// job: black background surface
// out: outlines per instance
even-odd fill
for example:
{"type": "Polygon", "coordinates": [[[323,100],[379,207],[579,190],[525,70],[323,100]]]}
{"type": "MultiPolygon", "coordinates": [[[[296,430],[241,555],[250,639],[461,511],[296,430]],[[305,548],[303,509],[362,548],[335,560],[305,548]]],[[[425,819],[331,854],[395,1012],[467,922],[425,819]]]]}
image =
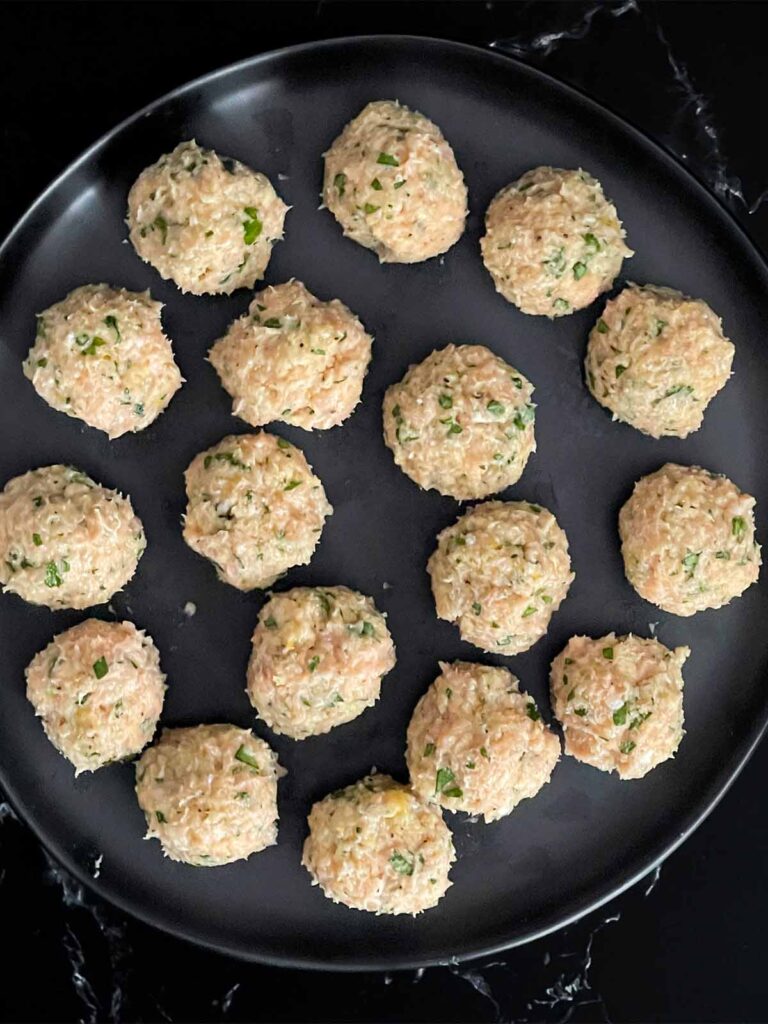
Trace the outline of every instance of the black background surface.
{"type": "MultiPolygon", "coordinates": [[[[762,780],[768,761],[764,745],[714,813],[693,838],[666,863],[655,886],[652,878],[576,926],[491,962],[386,976],[333,977],[246,966],[201,952],[137,924],[86,897],[46,861],[23,826],[7,816],[0,832],[0,912],[9,927],[0,1000],[4,1019],[508,1020],[766,1020],[764,967],[768,829],[765,822],[762,780]],[[36,983],[22,982],[31,963],[36,964],[36,983]]],[[[507,38],[509,51],[586,90],[676,150],[728,202],[764,251],[768,245],[768,214],[764,205],[751,215],[746,210],[765,186],[765,144],[753,113],[764,86],[766,8],[761,4],[642,4],[638,10],[579,4],[174,4],[92,5],[5,5],[0,36],[0,96],[2,100],[3,187],[0,196],[0,232],[4,233],[43,186],[91,141],[133,110],[187,79],[260,51],[313,38],[378,31],[439,35],[482,44],[507,38]]]]}

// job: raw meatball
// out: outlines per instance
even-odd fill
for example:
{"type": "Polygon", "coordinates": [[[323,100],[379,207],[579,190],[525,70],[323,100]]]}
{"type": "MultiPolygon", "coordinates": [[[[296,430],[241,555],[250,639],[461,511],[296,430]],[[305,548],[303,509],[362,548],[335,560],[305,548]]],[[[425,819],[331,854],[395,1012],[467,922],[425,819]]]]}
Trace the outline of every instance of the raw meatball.
{"type": "Polygon", "coordinates": [[[34,657],[26,670],[27,694],[51,742],[75,767],[77,773],[95,770],[103,766],[138,754],[152,738],[163,706],[166,679],[160,668],[159,653],[151,638],[128,622],[107,622],[89,619],[58,635],[34,657]]]}
{"type": "Polygon", "coordinates": [[[457,242],[463,232],[467,209],[467,189],[451,148],[438,127],[422,114],[392,101],[377,101],[368,104],[345,128],[325,155],[323,202],[336,218],[347,237],[376,252],[381,262],[408,263],[420,262],[445,252],[457,242]]]}
{"type": "Polygon", "coordinates": [[[282,239],[284,219],[288,209],[264,174],[255,172],[238,161],[201,148],[192,140],[179,145],[141,173],[129,192],[127,221],[131,241],[140,258],[154,267],[164,279],[172,279],[182,291],[200,294],[231,293],[239,288],[250,287],[265,274],[274,242],[282,239]]]}
{"type": "Polygon", "coordinates": [[[110,439],[146,428],[163,412],[182,382],[169,341],[163,332],[160,315],[162,304],[151,299],[149,292],[137,293],[100,284],[81,286],[38,316],[35,341],[23,365],[24,373],[40,396],[53,408],[107,433],[110,439]]]}
{"type": "Polygon", "coordinates": [[[600,183],[585,171],[538,167],[504,188],[495,196],[486,213],[486,235],[480,240],[483,260],[494,281],[497,291],[524,313],[552,317],[562,316],[587,306],[611,286],[621,268],[623,260],[634,254],[624,243],[625,233],[613,204],[606,199],[600,183]]]}
{"type": "Polygon", "coordinates": [[[552,616],[565,597],[573,579],[566,535],[548,509],[525,502],[506,502],[494,501],[475,506],[439,534],[437,548],[429,559],[428,566],[438,617],[457,625],[463,639],[488,652],[512,655],[527,650],[545,634],[552,616]]]}
{"type": "Polygon", "coordinates": [[[184,474],[188,499],[183,531],[184,539],[193,550],[212,561],[221,580],[242,590],[266,588],[291,567],[308,563],[318,543],[325,519],[333,510],[327,499],[321,482],[313,473],[302,452],[286,440],[265,432],[254,434],[229,436],[195,458],[184,474]]]}
{"type": "Polygon", "coordinates": [[[429,355],[422,363],[410,367],[403,380],[387,389],[383,410],[385,440],[399,466],[418,486],[463,500],[485,497],[518,481],[531,453],[535,451],[533,387],[525,377],[489,350],[481,345],[448,346],[429,355]]]}
{"type": "Polygon", "coordinates": [[[700,428],[707,405],[729,380],[735,348],[724,336],[721,321],[704,301],[692,299],[673,289],[632,284],[610,301],[590,334],[585,365],[589,389],[598,402],[613,413],[613,418],[622,421],[655,438],[666,436],[686,437],[700,428]]]}
{"type": "Polygon", "coordinates": [[[425,800],[437,802],[445,809],[483,816],[486,822],[494,821],[510,813],[522,799],[534,796],[549,780],[560,754],[560,742],[544,723],[533,699],[518,690],[518,679],[506,669],[465,662],[441,663],[441,673],[418,702],[408,727],[407,738],[407,761],[413,790],[425,800]]]}
{"type": "Polygon", "coordinates": [[[209,354],[209,359],[233,401],[233,413],[256,427],[278,420],[308,429],[326,429],[342,423],[358,404],[371,355],[372,340],[357,317],[339,300],[322,302],[310,293],[301,282],[291,282],[262,290],[256,295],[247,313],[233,323],[225,336],[214,345],[209,354]]]}
{"type": "Polygon", "coordinates": [[[640,596],[667,611],[682,616],[689,616],[700,610],[722,607],[741,594],[757,580],[761,563],[760,547],[755,540],[754,509],[755,499],[739,490],[729,479],[700,468],[667,464],[659,470],[641,479],[620,512],[619,526],[626,577],[640,596]]]}
{"type": "Polygon", "coordinates": [[[127,497],[99,485],[84,473],[72,466],[54,465],[30,471],[9,481],[0,495],[0,582],[5,590],[17,594],[28,602],[49,607],[82,609],[109,601],[133,576],[146,545],[144,530],[127,497]]]}
{"type": "Polygon", "coordinates": [[[310,831],[304,845],[302,862],[328,898],[352,908],[380,914],[417,914],[436,905],[451,884],[448,875],[456,856],[451,835],[437,808],[424,803],[407,787],[396,782],[389,776],[376,774],[330,794],[314,805],[308,819],[310,831]]]}
{"type": "Polygon", "coordinates": [[[160,739],[145,751],[136,765],[136,792],[139,804],[146,816],[148,828],[146,838],[159,838],[165,855],[171,859],[198,866],[219,866],[243,859],[276,843],[278,814],[277,801],[277,781],[284,772],[278,764],[276,755],[267,744],[247,730],[228,724],[217,724],[164,730],[160,739]]]}
{"type": "Polygon", "coordinates": [[[621,779],[641,778],[660,763],[674,756],[683,737],[683,686],[682,667],[691,652],[687,646],[670,650],[655,639],[645,639],[631,635],[619,637],[611,633],[599,639],[574,636],[552,663],[550,680],[553,709],[563,728],[566,753],[603,771],[616,771],[621,779]]]}
{"type": "Polygon", "coordinates": [[[248,694],[259,715],[274,732],[299,739],[324,733],[355,718],[378,700],[382,678],[395,666],[395,649],[383,615],[377,610],[371,598],[342,586],[319,588],[297,588],[272,596],[261,610],[252,641],[253,649],[248,669],[248,694]]]}

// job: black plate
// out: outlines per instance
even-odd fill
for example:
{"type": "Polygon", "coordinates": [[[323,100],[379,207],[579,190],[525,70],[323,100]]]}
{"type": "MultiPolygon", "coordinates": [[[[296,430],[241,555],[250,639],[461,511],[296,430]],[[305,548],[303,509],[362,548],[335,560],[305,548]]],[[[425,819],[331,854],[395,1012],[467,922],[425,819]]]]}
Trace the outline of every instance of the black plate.
{"type": "Polygon", "coordinates": [[[700,464],[728,475],[758,499],[758,517],[768,509],[764,453],[768,448],[768,366],[763,349],[768,312],[766,267],[736,223],[676,161],[618,118],[543,74],[491,53],[437,40],[378,37],[313,44],[262,56],[192,83],[136,115],[94,146],[43,194],[4,244],[0,272],[0,482],[35,466],[68,461],[131,495],[150,542],[135,578],[101,615],[132,618],[156,639],[170,683],[163,722],[172,725],[217,721],[254,724],[243,679],[261,594],[244,595],[215,580],[212,568],[182,542],[183,470],[196,452],[246,425],[229,417],[229,401],[203,355],[251,296],[187,298],[141,263],[127,243],[123,221],[127,189],[142,167],[190,136],[267,173],[292,208],[267,276],[272,283],[296,276],[321,297],[339,296],[377,336],[362,405],[345,426],[321,434],[278,428],[305,449],[336,507],[311,566],[292,571],[282,585],[343,583],[371,594],[388,615],[400,657],[376,708],[326,736],[295,743],[254,725],[273,744],[290,773],[280,786],[280,844],[244,863],[209,870],[165,861],[157,842],[143,842],[144,819],[133,797],[133,767],[121,764],[78,779],[46,739],[24,696],[23,667],[50,638],[88,613],[51,612],[6,595],[0,602],[3,699],[0,721],[0,777],[13,803],[57,858],[101,895],[160,928],[239,956],[285,964],[342,968],[413,966],[476,955],[528,940],[582,914],[636,880],[698,824],[742,766],[765,726],[768,595],[760,584],[728,608],[686,620],[668,616],[638,598],[624,579],[616,533],[617,512],[636,478],[670,460],[700,464]],[[545,639],[508,663],[546,709],[548,663],[572,633],[636,632],[646,636],[653,621],[665,644],[690,644],[685,701],[687,733],[678,756],[641,781],[627,783],[565,758],[543,792],[491,827],[451,816],[459,855],[451,890],[438,907],[417,919],[378,918],[334,905],[312,886],[299,861],[307,811],[314,799],[376,767],[404,778],[403,737],[412,706],[436,673],[438,659],[484,659],[434,614],[425,566],[436,532],[457,517],[459,505],[434,493],[421,493],[395,466],[381,439],[380,408],[383,390],[411,364],[449,341],[485,343],[524,372],[536,385],[538,452],[510,495],[543,503],[554,511],[569,537],[577,580],[545,639]],[[581,367],[586,336],[600,306],[552,323],[522,315],[497,295],[477,253],[484,209],[497,189],[537,163],[590,169],[616,203],[636,255],[626,266],[628,279],[671,285],[710,301],[737,345],[736,375],[708,412],[703,429],[688,440],[653,441],[611,420],[584,390],[581,367]],[[318,210],[322,153],[350,117],[376,98],[397,98],[434,118],[450,140],[469,185],[471,212],[465,236],[444,258],[415,266],[379,266],[372,254],[343,238],[331,215],[318,210]],[[21,362],[34,334],[34,314],[82,283],[101,280],[151,292],[166,303],[164,320],[187,384],[148,432],[114,441],[48,408],[21,375],[21,362]],[[193,619],[182,612],[188,600],[198,605],[193,619]]]}

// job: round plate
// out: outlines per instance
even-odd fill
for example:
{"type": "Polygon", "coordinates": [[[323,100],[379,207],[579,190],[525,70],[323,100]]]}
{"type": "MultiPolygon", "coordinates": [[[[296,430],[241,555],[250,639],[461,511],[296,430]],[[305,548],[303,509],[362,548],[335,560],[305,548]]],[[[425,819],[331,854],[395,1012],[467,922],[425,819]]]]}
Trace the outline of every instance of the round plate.
{"type": "Polygon", "coordinates": [[[485,953],[528,940],[587,911],[633,882],[695,827],[735,776],[765,727],[768,594],[760,584],[725,609],[680,620],[637,598],[623,576],[616,515],[636,479],[671,459],[723,472],[758,499],[758,516],[768,510],[768,448],[767,273],[751,243],[717,202],[665,152],[598,105],[538,72],[476,48],[426,39],[380,37],[323,42],[261,56],[185,86],[119,126],[70,167],[29,210],[1,251],[0,293],[0,482],[40,464],[74,463],[107,485],[129,493],[146,528],[149,546],[129,587],[95,615],[133,619],[156,639],[169,680],[163,725],[226,721],[249,726],[272,743],[289,773],[280,785],[280,844],[242,863],[210,870],[165,860],[157,841],[143,841],[144,821],[134,797],[132,765],[115,765],[75,780],[71,767],[49,744],[25,697],[23,667],[51,637],[89,613],[49,612],[9,595],[1,598],[0,647],[3,653],[0,777],[13,803],[56,857],[107,900],[168,931],[243,957],[293,965],[344,968],[415,966],[485,953]],[[196,453],[246,424],[234,419],[205,353],[251,296],[186,297],[140,261],[124,238],[127,189],[143,167],[191,137],[267,173],[292,209],[267,274],[273,284],[295,276],[322,298],[340,297],[377,339],[361,405],[344,427],[311,434],[279,425],[279,431],[303,448],[336,506],[311,565],[291,571],[280,586],[343,583],[372,595],[388,616],[399,654],[376,708],[325,736],[298,743],[273,735],[255,720],[243,688],[251,635],[263,594],[242,594],[216,580],[211,566],[186,547],[181,536],[185,467],[196,453]],[[403,778],[405,728],[416,700],[436,675],[438,658],[508,663],[548,716],[548,664],[572,633],[648,633],[655,625],[663,643],[693,648],[685,673],[686,734],[677,757],[639,781],[625,782],[564,757],[543,792],[491,827],[450,815],[458,852],[452,887],[438,907],[415,919],[375,917],[327,901],[299,863],[311,802],[375,767],[403,778]],[[538,451],[509,496],[547,505],[569,537],[576,580],[544,639],[515,659],[485,657],[435,616],[425,565],[437,533],[461,512],[453,500],[420,491],[396,467],[381,438],[380,408],[384,390],[412,364],[447,342],[482,342],[520,369],[536,385],[538,451]],[[669,285],[710,301],[737,346],[734,378],[708,410],[703,429],[687,440],[652,440],[612,420],[590,397],[581,378],[586,336],[602,304],[554,322],[524,316],[496,294],[477,251],[484,211],[496,190],[537,164],[585,168],[600,179],[623,219],[635,256],[624,265],[628,279],[669,285]],[[468,184],[471,210],[465,235],[445,257],[413,266],[380,266],[373,255],[345,238],[330,214],[318,209],[323,150],[370,99],[395,98],[433,118],[451,142],[468,184]],[[114,441],[47,407],[22,376],[21,361],[34,336],[34,315],[81,283],[103,281],[151,293],[166,304],[163,319],[187,383],[150,430],[114,441]]]}

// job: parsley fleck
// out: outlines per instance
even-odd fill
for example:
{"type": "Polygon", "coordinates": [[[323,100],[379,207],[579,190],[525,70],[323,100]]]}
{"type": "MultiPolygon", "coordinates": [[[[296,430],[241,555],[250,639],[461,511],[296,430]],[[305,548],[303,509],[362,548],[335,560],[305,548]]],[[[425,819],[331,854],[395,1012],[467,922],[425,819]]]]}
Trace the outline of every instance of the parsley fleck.
{"type": "Polygon", "coordinates": [[[486,407],[491,414],[495,416],[500,416],[504,414],[505,410],[505,406],[500,402],[496,400],[492,400],[488,402],[486,407]]]}
{"type": "Polygon", "coordinates": [[[533,721],[537,721],[541,719],[541,715],[535,705],[534,701],[529,701],[526,708],[526,713],[529,718],[533,721]]]}
{"type": "Polygon", "coordinates": [[[158,823],[167,823],[167,820],[165,816],[162,811],[155,811],[156,818],[158,823]]]}
{"type": "Polygon", "coordinates": [[[308,665],[308,669],[310,673],[314,672],[319,664],[320,658],[317,654],[309,660],[308,665]]]}
{"type": "Polygon", "coordinates": [[[414,871],[415,858],[410,853],[408,858],[398,851],[395,851],[390,858],[390,862],[396,872],[403,875],[412,876],[414,871]]]}
{"type": "Polygon", "coordinates": [[[400,165],[398,159],[394,156],[388,153],[380,152],[376,163],[383,165],[396,167],[400,165]]]}
{"type": "Polygon", "coordinates": [[[380,209],[380,207],[376,205],[368,203],[365,203],[363,207],[364,212],[366,215],[370,215],[374,213],[380,209]]]}
{"type": "Polygon", "coordinates": [[[535,614],[536,610],[535,606],[528,606],[523,612],[521,617],[525,618],[535,614]]]}
{"type": "Polygon", "coordinates": [[[62,586],[63,580],[55,561],[52,561],[46,564],[46,571],[44,579],[45,585],[50,588],[62,586]]]}
{"type": "Polygon", "coordinates": [[[272,329],[279,329],[282,325],[280,318],[269,318],[263,322],[262,326],[272,329]]]}
{"type": "Polygon", "coordinates": [[[614,711],[612,716],[613,722],[616,726],[624,725],[626,722],[628,710],[628,702],[624,702],[619,708],[614,711]]]}
{"type": "Polygon", "coordinates": [[[683,558],[682,563],[688,578],[692,577],[699,562],[700,556],[700,551],[699,553],[688,551],[685,557],[683,558]]]}
{"type": "Polygon", "coordinates": [[[482,610],[481,604],[477,602],[473,602],[472,606],[472,610],[475,615],[479,615],[482,610]]]}
{"type": "Polygon", "coordinates": [[[345,193],[346,177],[344,173],[340,172],[335,175],[333,183],[337,191],[339,197],[343,197],[345,193]]]}
{"type": "Polygon", "coordinates": [[[104,318],[104,322],[115,334],[115,339],[118,344],[121,340],[121,335],[117,320],[114,315],[109,315],[104,318]]]}
{"type": "Polygon", "coordinates": [[[267,628],[272,629],[277,628],[277,622],[271,614],[264,622],[264,624],[267,628]]]}
{"type": "Polygon", "coordinates": [[[746,530],[746,523],[744,518],[740,516],[732,517],[731,530],[732,534],[737,540],[742,538],[746,530]]]}
{"type": "Polygon", "coordinates": [[[627,367],[622,365],[616,365],[615,370],[615,375],[617,379],[626,371],[627,367]]]}
{"type": "Polygon", "coordinates": [[[445,768],[440,768],[436,773],[436,780],[435,795],[439,794],[447,797],[460,798],[463,794],[461,789],[457,786],[450,785],[455,781],[455,776],[451,769],[445,768]]]}
{"type": "Polygon", "coordinates": [[[32,536],[33,542],[35,546],[41,546],[43,542],[41,537],[39,533],[33,533],[32,536]]]}
{"type": "Polygon", "coordinates": [[[162,246],[166,244],[168,228],[168,224],[162,215],[158,215],[151,224],[151,228],[159,230],[162,236],[161,241],[162,246]]]}
{"type": "Polygon", "coordinates": [[[256,758],[246,750],[245,746],[241,745],[235,754],[235,759],[245,764],[259,772],[259,764],[256,758]]]}
{"type": "Polygon", "coordinates": [[[424,749],[422,756],[425,757],[430,757],[434,755],[436,748],[435,743],[427,743],[424,749]]]}
{"type": "Polygon", "coordinates": [[[448,409],[452,408],[453,404],[453,400],[451,396],[443,393],[439,395],[438,401],[440,406],[444,409],[448,409]]]}
{"type": "Polygon", "coordinates": [[[101,656],[92,666],[95,677],[100,680],[108,673],[109,668],[105,657],[101,656]]]}
{"type": "Polygon", "coordinates": [[[607,659],[612,661],[614,658],[614,647],[610,646],[603,648],[602,653],[603,657],[607,659]]]}
{"type": "Polygon", "coordinates": [[[574,709],[574,712],[577,716],[582,717],[586,717],[587,713],[587,708],[581,707],[574,709]]]}
{"type": "Polygon", "coordinates": [[[383,190],[383,186],[378,178],[374,178],[371,182],[371,186],[374,190],[379,191],[383,190]]]}
{"type": "Polygon", "coordinates": [[[601,317],[597,322],[597,328],[598,332],[603,334],[608,332],[609,328],[605,321],[601,317]]]}
{"type": "Polygon", "coordinates": [[[573,275],[576,280],[580,280],[587,272],[587,267],[585,263],[579,261],[573,264],[573,275]]]}
{"type": "Polygon", "coordinates": [[[290,491],[300,486],[301,482],[300,480],[293,479],[284,486],[283,491],[290,491]]]}
{"type": "Polygon", "coordinates": [[[523,430],[529,423],[533,423],[535,419],[535,405],[531,404],[525,404],[516,414],[513,420],[514,425],[520,430],[523,430]]]}
{"type": "Polygon", "coordinates": [[[631,740],[627,740],[621,744],[619,748],[621,753],[627,755],[631,753],[636,747],[636,743],[631,740]]]}

